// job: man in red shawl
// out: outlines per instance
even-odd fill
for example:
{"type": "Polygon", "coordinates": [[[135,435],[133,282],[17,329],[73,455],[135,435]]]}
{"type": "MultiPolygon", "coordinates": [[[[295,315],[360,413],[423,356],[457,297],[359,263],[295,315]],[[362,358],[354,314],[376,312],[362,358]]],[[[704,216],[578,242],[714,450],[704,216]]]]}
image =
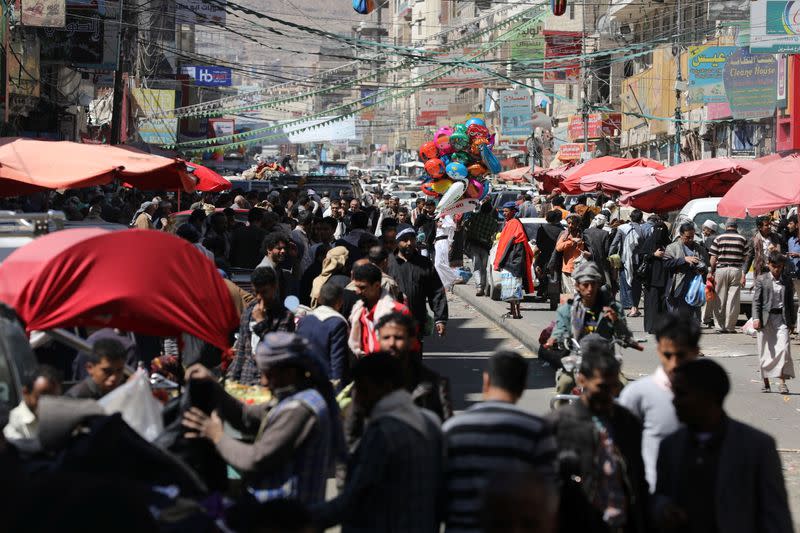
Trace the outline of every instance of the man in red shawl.
{"type": "Polygon", "coordinates": [[[520,308],[523,295],[534,291],[534,285],[532,273],[532,265],[534,258],[534,253],[528,243],[528,238],[521,222],[515,218],[517,207],[514,202],[507,202],[503,207],[503,214],[506,221],[500,237],[493,267],[496,271],[500,271],[501,287],[501,299],[509,303],[509,316],[514,319],[522,319],[520,308]]]}

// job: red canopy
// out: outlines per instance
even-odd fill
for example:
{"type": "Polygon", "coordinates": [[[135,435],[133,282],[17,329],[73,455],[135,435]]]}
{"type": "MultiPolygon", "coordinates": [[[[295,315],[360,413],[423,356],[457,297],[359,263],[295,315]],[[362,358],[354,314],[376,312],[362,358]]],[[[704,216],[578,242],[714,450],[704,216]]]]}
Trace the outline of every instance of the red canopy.
{"type": "Polygon", "coordinates": [[[214,265],[187,241],[167,233],[149,230],[129,230],[113,232],[93,228],[62,230],[39,238],[15,251],[0,264],[0,299],[15,309],[29,331],[78,326],[113,327],[155,336],[176,336],[186,332],[224,350],[229,347],[228,335],[239,323],[229,290],[214,265]]]}
{"type": "Polygon", "coordinates": [[[543,169],[534,173],[533,172],[534,179],[542,183],[541,191],[550,194],[556,187],[559,187],[565,173],[571,168],[573,168],[574,164],[569,163],[553,169],[543,169]]]}
{"type": "Polygon", "coordinates": [[[566,194],[578,194],[581,192],[580,185],[580,179],[585,176],[613,170],[632,167],[647,167],[661,170],[665,168],[661,163],[647,158],[639,158],[633,159],[604,156],[603,157],[592,159],[576,166],[564,174],[565,178],[558,187],[566,194]]]}
{"type": "Polygon", "coordinates": [[[785,207],[800,204],[800,154],[793,154],[784,158],[765,163],[742,178],[729,189],[718,205],[718,214],[728,217],[743,218],[748,215],[757,216],[785,207]]]}
{"type": "Polygon", "coordinates": [[[656,177],[660,183],[665,183],[674,179],[696,177],[713,176],[719,179],[729,178],[734,181],[738,180],[741,176],[761,166],[760,163],[753,160],[747,160],[724,158],[715,158],[706,160],[688,161],[665,169],[659,172],[656,177]]]}
{"type": "Polygon", "coordinates": [[[163,189],[193,191],[194,183],[188,174],[183,163],[169,158],[146,153],[131,147],[76,143],[65,141],[51,141],[14,137],[0,138],[0,196],[16,196],[52,189],[79,188],[107,184],[116,179],[122,180],[126,186],[144,190],[163,189]]]}
{"type": "Polygon", "coordinates": [[[646,187],[656,185],[659,183],[654,176],[659,170],[647,167],[631,167],[626,169],[614,170],[585,176],[580,179],[580,189],[584,192],[588,192],[601,191],[608,194],[618,194],[631,192],[646,187]]]}
{"type": "Polygon", "coordinates": [[[537,167],[529,167],[521,167],[502,172],[497,175],[497,178],[502,181],[523,182],[527,182],[526,176],[533,172],[537,170],[542,170],[537,167]]]}
{"type": "Polygon", "coordinates": [[[215,171],[205,166],[190,162],[186,162],[187,168],[197,180],[196,190],[204,192],[220,192],[226,190],[230,190],[232,186],[231,182],[226,179],[215,171]]]}

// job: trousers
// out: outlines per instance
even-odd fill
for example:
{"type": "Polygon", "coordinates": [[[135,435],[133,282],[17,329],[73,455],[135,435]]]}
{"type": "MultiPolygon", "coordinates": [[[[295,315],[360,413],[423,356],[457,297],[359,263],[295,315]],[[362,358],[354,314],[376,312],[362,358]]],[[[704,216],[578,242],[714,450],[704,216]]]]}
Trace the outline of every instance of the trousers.
{"type": "Polygon", "coordinates": [[[475,244],[470,244],[470,250],[472,261],[473,276],[475,281],[476,288],[481,289],[490,290],[491,288],[486,287],[487,279],[486,271],[488,266],[488,257],[489,251],[475,244]]]}
{"type": "Polygon", "coordinates": [[[711,302],[717,302],[713,309],[714,315],[715,325],[718,330],[729,331],[735,331],[736,326],[740,310],[740,301],[742,269],[737,267],[725,267],[716,269],[715,276],[716,298],[711,302]]]}

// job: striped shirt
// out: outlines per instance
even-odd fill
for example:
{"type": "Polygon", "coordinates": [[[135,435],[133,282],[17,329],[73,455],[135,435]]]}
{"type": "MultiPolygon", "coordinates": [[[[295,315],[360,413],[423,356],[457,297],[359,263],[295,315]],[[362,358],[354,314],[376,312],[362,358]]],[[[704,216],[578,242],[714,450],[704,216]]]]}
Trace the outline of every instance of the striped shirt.
{"type": "Polygon", "coordinates": [[[746,238],[734,231],[728,231],[716,237],[709,251],[710,255],[717,257],[717,267],[734,266],[741,267],[745,260],[745,252],[747,244],[746,238]]]}
{"type": "Polygon", "coordinates": [[[488,401],[473,406],[464,412],[447,421],[443,426],[446,455],[445,479],[447,532],[481,532],[479,517],[482,495],[486,485],[495,473],[518,469],[524,466],[532,467],[545,478],[555,482],[556,442],[550,426],[545,420],[509,403],[493,401],[488,401]]]}

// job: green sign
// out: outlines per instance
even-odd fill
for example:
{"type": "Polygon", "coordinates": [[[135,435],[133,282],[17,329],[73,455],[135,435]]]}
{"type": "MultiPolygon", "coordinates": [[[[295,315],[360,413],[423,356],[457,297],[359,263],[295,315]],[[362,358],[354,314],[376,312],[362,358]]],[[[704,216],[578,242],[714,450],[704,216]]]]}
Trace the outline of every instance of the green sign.
{"type": "Polygon", "coordinates": [[[522,66],[542,69],[543,66],[545,43],[541,25],[536,25],[519,33],[511,43],[510,55],[511,53],[512,66],[518,68],[520,63],[522,66]]]}

